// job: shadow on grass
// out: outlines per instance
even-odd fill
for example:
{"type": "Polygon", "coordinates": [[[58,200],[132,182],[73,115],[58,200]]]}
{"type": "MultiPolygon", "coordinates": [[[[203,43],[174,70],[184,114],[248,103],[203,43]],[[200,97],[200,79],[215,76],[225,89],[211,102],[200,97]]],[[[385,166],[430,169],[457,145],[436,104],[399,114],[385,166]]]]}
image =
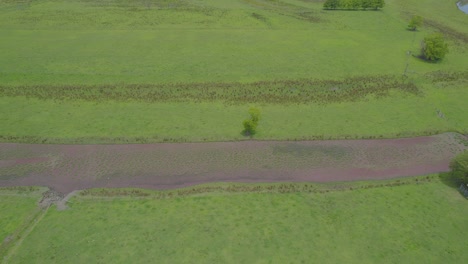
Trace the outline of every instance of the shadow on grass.
{"type": "Polygon", "coordinates": [[[247,138],[252,139],[253,137],[253,136],[257,133],[253,132],[247,130],[243,130],[240,132],[240,136],[241,135],[247,138]]]}
{"type": "Polygon", "coordinates": [[[321,9],[324,11],[328,11],[339,12],[337,11],[344,12],[360,12],[358,11],[364,12],[368,11],[375,12],[380,12],[383,10],[380,8],[377,9],[373,8],[368,8],[364,9],[360,8],[356,9],[344,8],[338,8],[334,9],[330,8],[325,8],[321,9]]]}
{"type": "Polygon", "coordinates": [[[439,173],[439,177],[441,181],[441,182],[450,187],[457,189],[459,188],[460,184],[452,175],[450,172],[442,172],[444,173],[439,173]]]}
{"type": "Polygon", "coordinates": [[[439,173],[439,177],[441,181],[441,182],[450,187],[456,189],[458,193],[463,196],[468,200],[468,196],[464,195],[460,189],[461,184],[463,184],[456,180],[450,172],[445,172],[443,173],[439,173]]]}
{"type": "Polygon", "coordinates": [[[432,60],[427,59],[423,54],[412,54],[413,57],[423,62],[429,63],[432,64],[436,64],[443,60],[442,59],[432,60]]]}

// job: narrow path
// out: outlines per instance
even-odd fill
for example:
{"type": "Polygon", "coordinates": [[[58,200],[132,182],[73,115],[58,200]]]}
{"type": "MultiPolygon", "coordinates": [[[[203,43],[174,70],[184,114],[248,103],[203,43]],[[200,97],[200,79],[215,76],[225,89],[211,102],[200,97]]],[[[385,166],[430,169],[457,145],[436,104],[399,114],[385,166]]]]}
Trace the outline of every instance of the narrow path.
{"type": "Polygon", "coordinates": [[[81,190],[76,190],[69,193],[61,200],[56,202],[57,210],[62,211],[62,210],[66,210],[68,208],[67,205],[68,201],[81,190]]]}
{"type": "Polygon", "coordinates": [[[0,186],[26,186],[31,185],[46,186],[65,194],[78,190],[97,187],[134,187],[156,189],[176,188],[209,182],[279,182],[283,181],[296,182],[319,182],[382,179],[442,172],[449,170],[449,162],[454,156],[467,148],[462,142],[463,136],[452,132],[434,136],[398,139],[366,140],[296,141],[253,141],[206,143],[176,143],[113,145],[47,145],[0,143],[0,186]]]}

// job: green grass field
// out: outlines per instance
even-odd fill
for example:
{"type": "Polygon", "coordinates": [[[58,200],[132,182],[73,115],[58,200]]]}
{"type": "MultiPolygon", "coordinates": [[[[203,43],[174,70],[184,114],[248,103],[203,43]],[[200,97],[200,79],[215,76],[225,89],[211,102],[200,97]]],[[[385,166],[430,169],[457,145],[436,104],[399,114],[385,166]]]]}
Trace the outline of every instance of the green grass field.
{"type": "Polygon", "coordinates": [[[29,223],[39,211],[37,203],[41,196],[41,192],[43,192],[46,188],[30,187],[15,187],[13,188],[0,188],[0,258],[6,251],[8,246],[16,241],[22,230],[23,230],[27,227],[29,223]]]}
{"type": "Polygon", "coordinates": [[[443,63],[435,65],[412,59],[412,70],[420,72],[435,70],[466,70],[466,56],[461,56],[466,49],[464,41],[468,34],[465,24],[468,18],[458,10],[452,0],[440,1],[433,0],[419,1],[388,1],[386,8],[377,12],[322,11],[322,2],[289,0],[284,1],[247,0],[189,1],[152,1],[154,6],[147,10],[143,0],[107,1],[101,5],[88,1],[34,1],[28,6],[3,1],[1,5],[0,32],[4,40],[0,45],[0,50],[9,51],[2,54],[0,62],[3,84],[51,84],[116,83],[120,82],[133,83],[240,81],[253,81],[275,79],[320,78],[335,78],[366,74],[400,74],[404,71],[407,50],[417,51],[420,41],[427,32],[439,30],[434,26],[428,26],[416,34],[416,38],[413,43],[414,33],[405,30],[408,17],[413,13],[423,15],[435,25],[441,25],[451,29],[452,51],[443,63]]]}
{"type": "MultiPolygon", "coordinates": [[[[300,192],[213,192],[169,197],[167,192],[165,198],[157,198],[157,192],[150,191],[136,192],[139,197],[113,196],[120,192],[109,190],[105,192],[98,190],[72,199],[68,210],[60,211],[51,208],[8,260],[12,263],[84,263],[107,263],[150,262],[157,259],[159,263],[203,262],[244,263],[296,263],[316,260],[322,263],[421,263],[462,263],[468,256],[465,248],[468,208],[467,200],[453,188],[443,183],[436,174],[426,178],[409,178],[400,182],[396,180],[324,185],[308,184],[307,188],[302,184],[294,184],[300,192]],[[406,184],[398,186],[384,186],[401,182],[406,184]]],[[[213,185],[228,187],[228,183],[213,185]]],[[[253,185],[236,185],[241,188],[253,185]]]]}
{"type": "MultiPolygon", "coordinates": [[[[115,0],[97,3],[83,0],[65,1],[42,0],[38,1],[0,1],[0,51],[0,113],[0,136],[2,141],[15,142],[83,143],[90,142],[108,143],[129,142],[240,140],[243,121],[250,106],[255,105],[262,109],[264,118],[259,125],[258,139],[292,139],[384,137],[413,136],[449,131],[467,133],[468,124],[463,115],[464,102],[468,99],[467,82],[467,55],[468,31],[465,27],[468,17],[457,9],[453,1],[388,0],[385,8],[380,11],[323,11],[321,1],[211,0],[187,1],[115,0]],[[429,63],[405,54],[408,50],[418,54],[419,43],[426,34],[437,31],[444,32],[451,52],[439,63],[429,63]],[[342,83],[355,78],[377,78],[387,75],[386,88],[379,87],[373,92],[356,93],[350,100],[349,87],[342,83]],[[406,30],[407,21],[414,13],[426,18],[426,25],[415,33],[406,30]],[[348,95],[337,94],[335,101],[306,99],[317,94],[331,94],[330,89],[348,90],[348,95]],[[393,80],[414,84],[419,95],[398,92],[400,84],[392,84],[393,80]],[[429,77],[439,72],[458,75],[450,81],[431,81],[429,77]],[[94,87],[93,98],[81,98],[79,90],[94,87]],[[135,91],[135,85],[150,85],[146,92],[135,91]],[[409,79],[402,80],[407,61],[409,79]],[[311,80],[326,80],[324,85],[311,84],[311,80]],[[116,99],[108,94],[120,90],[121,96],[116,99]],[[150,102],[132,97],[143,98],[152,93],[150,102]],[[446,118],[438,117],[436,110],[442,111],[446,118]],[[296,84],[301,85],[301,92],[296,93],[296,84]],[[373,97],[382,92],[388,96],[373,97]]],[[[368,88],[365,82],[359,86],[368,88]]]]}
{"type": "MultiPolygon", "coordinates": [[[[467,104],[468,98],[468,16],[458,10],[454,0],[388,0],[381,11],[323,11],[321,0],[71,0],[0,0],[0,142],[49,143],[123,143],[225,141],[247,139],[240,132],[250,106],[261,108],[262,116],[255,139],[280,140],[354,138],[408,137],[453,131],[468,134],[467,104]],[[433,32],[443,32],[451,52],[439,63],[428,63],[418,57],[421,39],[433,32]],[[416,33],[405,29],[412,15],[424,16],[426,24],[416,33]]],[[[204,262],[209,263],[307,263],[313,260],[323,263],[462,263],[467,259],[468,204],[466,199],[437,175],[386,181],[320,184],[211,184],[199,187],[161,192],[147,190],[113,189],[86,190],[69,202],[67,210],[41,209],[36,205],[44,188],[0,188],[0,259],[8,263],[146,263],[204,262]]]]}

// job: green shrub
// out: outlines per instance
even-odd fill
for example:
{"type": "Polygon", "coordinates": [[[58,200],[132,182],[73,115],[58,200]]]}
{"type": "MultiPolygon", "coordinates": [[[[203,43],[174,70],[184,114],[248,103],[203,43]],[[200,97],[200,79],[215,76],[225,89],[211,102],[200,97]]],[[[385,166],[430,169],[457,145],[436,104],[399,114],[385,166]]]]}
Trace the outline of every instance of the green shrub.
{"type": "Polygon", "coordinates": [[[258,123],[260,119],[260,110],[257,108],[252,107],[252,108],[249,109],[249,112],[250,118],[243,121],[244,131],[243,130],[244,135],[249,136],[251,136],[255,134],[256,133],[256,129],[258,125],[258,123]]]}
{"type": "Polygon", "coordinates": [[[412,31],[416,31],[417,29],[418,28],[422,26],[424,21],[423,17],[416,15],[412,17],[408,25],[408,29],[412,31]]]}
{"type": "Polygon", "coordinates": [[[435,33],[424,38],[424,39],[421,46],[422,50],[422,56],[426,59],[430,61],[437,61],[443,59],[448,52],[448,46],[445,42],[444,38],[441,34],[437,33],[435,33]]]}

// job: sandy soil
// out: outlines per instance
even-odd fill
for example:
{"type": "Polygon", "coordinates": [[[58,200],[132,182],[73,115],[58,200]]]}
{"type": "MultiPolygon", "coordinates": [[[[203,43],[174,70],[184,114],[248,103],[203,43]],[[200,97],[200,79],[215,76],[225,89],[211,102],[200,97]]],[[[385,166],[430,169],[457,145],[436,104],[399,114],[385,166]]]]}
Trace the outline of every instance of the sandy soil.
{"type": "Polygon", "coordinates": [[[345,181],[388,178],[410,176],[447,171],[450,160],[458,153],[468,148],[459,141],[461,135],[447,133],[435,136],[401,139],[371,140],[291,141],[258,141],[199,143],[175,143],[116,145],[41,145],[8,143],[0,144],[0,186],[36,185],[48,187],[65,194],[77,190],[98,187],[136,187],[156,189],[174,188],[209,182],[277,182],[281,181],[300,182],[308,181],[315,182],[345,181]]]}

